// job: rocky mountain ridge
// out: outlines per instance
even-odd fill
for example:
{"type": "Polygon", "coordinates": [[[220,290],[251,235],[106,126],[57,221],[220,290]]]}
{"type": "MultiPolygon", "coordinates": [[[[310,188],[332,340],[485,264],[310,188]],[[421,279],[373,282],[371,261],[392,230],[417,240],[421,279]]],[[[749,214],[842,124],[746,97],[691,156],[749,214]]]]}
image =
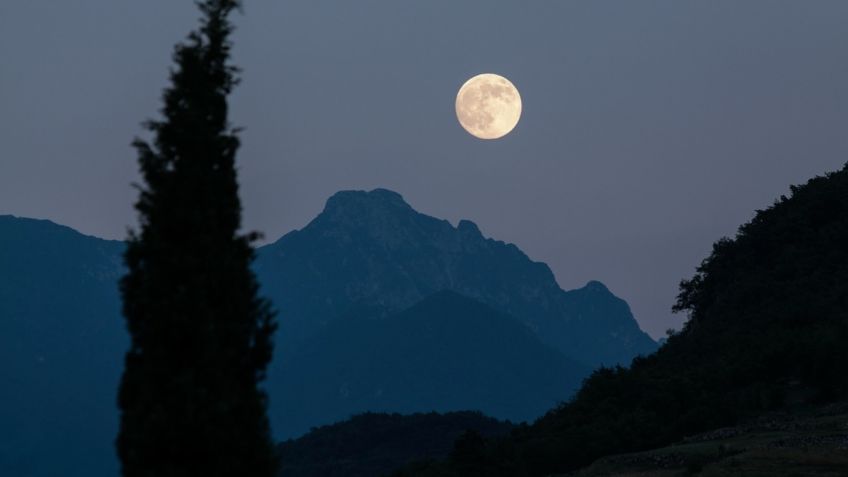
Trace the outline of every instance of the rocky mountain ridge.
{"type": "Polygon", "coordinates": [[[437,291],[450,290],[470,297],[517,318],[537,333],[543,342],[591,366],[602,364],[628,364],[633,357],[655,351],[656,343],[640,329],[626,303],[615,296],[599,282],[593,281],[581,289],[566,291],[560,289],[548,265],[532,260],[514,245],[484,237],[474,222],[463,220],[455,227],[448,222],[417,212],[396,193],[383,188],[370,191],[342,191],[329,198],[323,211],[304,228],[292,232],[260,250],[256,268],[266,293],[278,308],[292,347],[353,307],[365,305],[384,309],[386,313],[398,311],[437,291]]]}

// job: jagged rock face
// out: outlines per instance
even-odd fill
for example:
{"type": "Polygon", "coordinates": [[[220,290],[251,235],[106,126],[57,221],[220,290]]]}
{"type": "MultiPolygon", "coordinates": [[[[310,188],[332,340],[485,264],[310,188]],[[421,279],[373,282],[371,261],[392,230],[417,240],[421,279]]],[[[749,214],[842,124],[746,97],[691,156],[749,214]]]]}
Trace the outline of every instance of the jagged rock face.
{"type": "Polygon", "coordinates": [[[397,193],[383,189],[369,191],[345,191],[337,193],[328,200],[323,212],[303,229],[289,233],[277,242],[261,249],[257,267],[264,293],[272,299],[279,310],[284,344],[291,348],[352,308],[368,307],[388,313],[403,309],[439,290],[451,290],[473,298],[521,320],[545,342],[589,365],[627,363],[635,355],[652,352],[657,345],[639,329],[625,302],[615,297],[599,282],[591,282],[584,288],[568,292],[561,290],[548,266],[531,260],[514,245],[486,238],[472,221],[462,220],[456,228],[448,222],[415,212],[397,193]]]}

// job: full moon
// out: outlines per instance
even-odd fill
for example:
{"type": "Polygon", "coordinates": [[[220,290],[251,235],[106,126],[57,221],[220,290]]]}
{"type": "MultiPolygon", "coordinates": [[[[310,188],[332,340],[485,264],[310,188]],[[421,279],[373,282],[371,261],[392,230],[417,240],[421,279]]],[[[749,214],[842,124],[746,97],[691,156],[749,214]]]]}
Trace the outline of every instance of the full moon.
{"type": "Polygon", "coordinates": [[[464,83],[457,94],[455,107],[458,120],[462,127],[470,134],[481,139],[496,139],[504,136],[510,132],[517,124],[521,115],[522,105],[520,94],[517,89],[508,79],[496,74],[485,73],[473,77],[464,83]]]}

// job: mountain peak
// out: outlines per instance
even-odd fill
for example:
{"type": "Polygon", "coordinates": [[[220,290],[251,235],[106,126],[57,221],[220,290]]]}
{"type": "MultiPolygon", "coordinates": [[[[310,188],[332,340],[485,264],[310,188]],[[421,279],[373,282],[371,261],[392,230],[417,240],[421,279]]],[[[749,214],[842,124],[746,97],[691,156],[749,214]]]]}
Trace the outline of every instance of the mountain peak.
{"type": "Polygon", "coordinates": [[[412,210],[399,193],[383,188],[378,188],[370,191],[358,190],[350,190],[340,191],[332,195],[325,204],[324,213],[350,212],[357,210],[380,208],[384,209],[407,210],[412,210]]]}
{"type": "Polygon", "coordinates": [[[608,294],[612,294],[606,286],[602,282],[595,280],[590,280],[582,289],[589,292],[601,293],[608,294]]]}
{"type": "Polygon", "coordinates": [[[405,235],[410,229],[410,225],[420,222],[423,216],[417,212],[396,192],[386,189],[378,188],[370,191],[358,190],[349,190],[337,192],[328,199],[322,212],[305,228],[301,232],[317,231],[321,235],[343,241],[363,239],[367,237],[392,248],[399,246],[406,240],[411,240],[405,235]]]}
{"type": "Polygon", "coordinates": [[[459,221],[457,226],[457,230],[462,233],[470,235],[482,237],[482,234],[478,227],[475,223],[467,219],[463,219],[459,221]]]}

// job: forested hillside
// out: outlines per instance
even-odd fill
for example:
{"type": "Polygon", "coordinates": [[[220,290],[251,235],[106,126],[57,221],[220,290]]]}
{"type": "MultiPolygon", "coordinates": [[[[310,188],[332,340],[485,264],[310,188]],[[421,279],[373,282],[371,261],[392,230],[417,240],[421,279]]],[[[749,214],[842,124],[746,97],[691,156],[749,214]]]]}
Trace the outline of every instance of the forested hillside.
{"type": "Polygon", "coordinates": [[[791,188],[791,196],[783,196],[740,228],[735,238],[720,239],[692,278],[683,281],[675,309],[689,314],[687,325],[652,356],[635,359],[630,368],[604,368],[593,373],[572,401],[551,411],[532,426],[505,439],[488,440],[473,451],[441,464],[409,467],[408,475],[545,475],[580,468],[605,455],[655,448],[708,429],[726,426],[767,411],[795,409],[845,398],[848,393],[848,256],[848,170],[844,169],[791,188]]]}

